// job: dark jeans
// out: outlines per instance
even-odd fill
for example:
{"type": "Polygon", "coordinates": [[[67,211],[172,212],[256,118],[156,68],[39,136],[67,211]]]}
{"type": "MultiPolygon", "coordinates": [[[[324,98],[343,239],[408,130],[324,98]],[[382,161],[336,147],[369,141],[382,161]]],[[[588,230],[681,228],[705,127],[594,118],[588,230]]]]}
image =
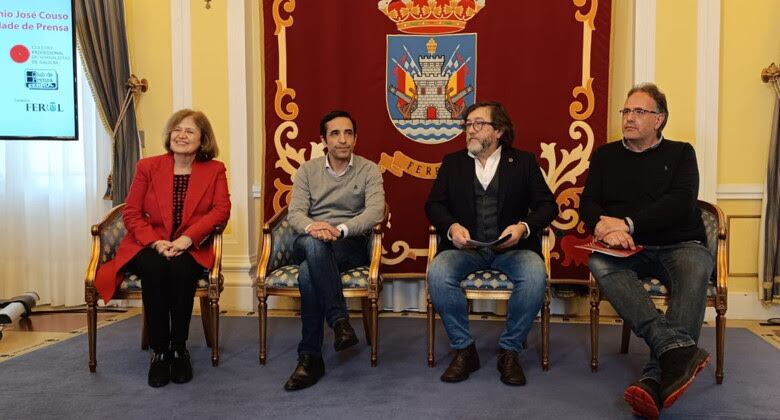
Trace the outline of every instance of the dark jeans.
{"type": "Polygon", "coordinates": [[[323,342],[324,320],[332,327],[335,321],[342,318],[349,318],[342,287],[341,272],[370,263],[367,249],[368,237],[361,235],[337,240],[333,242],[322,241],[304,233],[295,239],[294,254],[299,267],[298,281],[301,298],[302,339],[298,347],[298,354],[320,355],[323,342]]]}
{"type": "Polygon", "coordinates": [[[705,247],[695,241],[666,246],[647,246],[644,251],[627,258],[621,258],[595,253],[589,259],[590,270],[597,280],[601,292],[624,320],[629,323],[637,336],[645,340],[651,351],[650,359],[643,370],[643,378],[652,378],[660,383],[660,369],[657,358],[669,350],[692,345],[697,342],[703,321],[706,305],[707,286],[714,266],[713,257],[705,247]],[[639,278],[653,277],[659,280],[668,288],[670,295],[669,305],[665,314],[657,310],[639,278]]]}
{"type": "Polygon", "coordinates": [[[170,259],[160,255],[154,250],[150,248],[143,248],[126,266],[125,268],[141,277],[144,312],[148,323],[148,330],[150,345],[155,352],[163,352],[168,350],[170,345],[179,346],[184,346],[188,337],[189,325],[192,314],[193,302],[197,280],[203,276],[204,268],[197,263],[189,253],[185,252],[178,256],[170,259]]]}

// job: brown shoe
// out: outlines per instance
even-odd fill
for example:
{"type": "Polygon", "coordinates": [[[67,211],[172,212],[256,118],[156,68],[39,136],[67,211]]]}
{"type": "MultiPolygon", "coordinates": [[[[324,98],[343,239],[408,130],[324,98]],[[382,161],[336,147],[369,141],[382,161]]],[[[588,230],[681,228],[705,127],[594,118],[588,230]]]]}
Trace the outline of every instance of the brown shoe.
{"type": "Polygon", "coordinates": [[[468,379],[470,373],[480,369],[480,364],[478,355],[474,342],[464,349],[458,349],[448,367],[440,377],[441,381],[454,383],[468,379]]]}
{"type": "Polygon", "coordinates": [[[497,367],[500,374],[500,380],[507,385],[521,386],[526,384],[526,378],[518,359],[518,353],[514,351],[500,348],[498,352],[497,367]]]}

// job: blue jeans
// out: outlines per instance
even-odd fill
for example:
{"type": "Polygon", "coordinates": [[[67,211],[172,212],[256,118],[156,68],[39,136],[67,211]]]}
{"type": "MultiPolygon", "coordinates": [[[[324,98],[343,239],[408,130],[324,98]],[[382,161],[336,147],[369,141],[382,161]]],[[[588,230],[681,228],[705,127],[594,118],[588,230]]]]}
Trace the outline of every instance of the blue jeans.
{"type": "Polygon", "coordinates": [[[459,283],[469,274],[475,271],[487,269],[497,270],[507,275],[514,285],[508,303],[508,311],[505,329],[500,338],[499,343],[500,348],[519,352],[535,317],[543,304],[547,275],[542,258],[531,250],[513,250],[501,253],[486,248],[477,250],[444,250],[436,256],[429,267],[428,276],[429,291],[433,305],[443,321],[452,349],[464,349],[474,342],[469,326],[467,301],[459,283]]]}
{"type": "Polygon", "coordinates": [[[368,238],[362,235],[337,240],[333,242],[325,242],[305,234],[297,237],[294,243],[294,257],[299,266],[298,280],[301,300],[302,339],[298,346],[298,354],[320,355],[323,342],[323,321],[326,320],[331,328],[338,319],[349,319],[342,287],[340,272],[368,264],[369,260],[367,248],[368,238]]]}
{"type": "Polygon", "coordinates": [[[644,339],[651,351],[650,359],[644,368],[642,378],[650,378],[660,382],[661,373],[657,358],[668,350],[694,345],[698,339],[704,317],[708,284],[714,265],[713,257],[707,249],[696,241],[665,246],[646,246],[644,251],[627,258],[613,257],[597,253],[592,254],[589,260],[589,269],[598,282],[601,292],[638,337],[644,339]],[[657,310],[640,280],[651,276],[661,281],[668,288],[670,296],[668,308],[665,314],[657,310]]]}

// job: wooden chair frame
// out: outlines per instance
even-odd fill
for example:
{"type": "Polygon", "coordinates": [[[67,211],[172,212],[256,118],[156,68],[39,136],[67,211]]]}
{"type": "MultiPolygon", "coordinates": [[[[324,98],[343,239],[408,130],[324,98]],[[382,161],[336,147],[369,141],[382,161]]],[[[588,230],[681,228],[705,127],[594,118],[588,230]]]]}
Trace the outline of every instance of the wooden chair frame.
{"type": "MultiPolygon", "coordinates": [[[[548,279],[541,312],[542,352],[542,362],[543,370],[549,370],[549,335],[551,295],[550,266],[550,251],[551,241],[550,236],[552,232],[549,228],[545,228],[542,233],[542,252],[548,279]]],[[[428,262],[426,268],[427,325],[428,346],[427,361],[429,367],[433,367],[435,363],[434,353],[435,335],[435,311],[430,296],[428,284],[428,272],[431,263],[437,252],[438,244],[438,235],[434,226],[429,226],[428,262]]],[[[512,294],[511,290],[472,290],[464,289],[464,295],[469,301],[482,299],[499,300],[508,300],[512,294]]],[[[526,347],[525,341],[522,347],[526,347]]]]}
{"type": "MultiPolygon", "coordinates": [[[[724,376],[724,354],[725,342],[726,314],[728,303],[728,229],[726,215],[719,206],[699,199],[698,204],[701,210],[716,215],[718,223],[716,260],[715,264],[716,274],[716,295],[707,297],[707,307],[715,307],[716,315],[716,384],[722,384],[724,376]]],[[[595,278],[590,275],[591,317],[592,369],[595,373],[598,368],[599,306],[601,299],[600,292],[595,278]]],[[[628,353],[631,327],[627,322],[623,322],[620,353],[628,353]]],[[[668,296],[651,296],[655,304],[667,305],[669,300],[668,296]]]]}
{"type": "MultiPolygon", "coordinates": [[[[370,362],[372,367],[376,367],[378,360],[378,322],[379,314],[378,301],[382,286],[382,279],[380,275],[382,228],[387,219],[389,213],[389,209],[386,204],[383,221],[373,226],[370,239],[371,250],[367,288],[349,288],[343,290],[345,298],[361,298],[364,329],[367,343],[371,346],[370,362]]],[[[269,273],[268,269],[273,247],[272,239],[272,231],[277,224],[281,222],[288,212],[288,206],[285,206],[263,225],[260,236],[261,244],[258,250],[258,266],[256,280],[256,293],[258,300],[259,330],[259,364],[265,365],[267,358],[267,296],[282,296],[296,298],[300,298],[300,292],[298,288],[287,288],[275,287],[266,285],[266,280],[269,273]]]]}
{"type": "MultiPolygon", "coordinates": [[[[196,289],[195,297],[200,298],[201,316],[206,342],[212,351],[211,357],[212,365],[217,366],[219,362],[219,300],[220,294],[223,289],[223,278],[221,272],[222,246],[222,226],[216,228],[213,234],[212,246],[215,256],[214,265],[209,269],[208,286],[196,289]]],[[[97,304],[99,297],[95,284],[95,276],[99,265],[102,246],[101,239],[101,233],[118,217],[122,217],[124,203],[112,208],[100,223],[91,226],[92,243],[91,254],[85,278],[85,299],[87,307],[87,317],[89,356],[89,368],[92,373],[96,371],[97,304]]],[[[113,299],[141,300],[143,293],[139,290],[127,291],[117,290],[113,299]]],[[[142,349],[148,349],[148,341],[147,320],[144,313],[142,332],[142,349]]]]}

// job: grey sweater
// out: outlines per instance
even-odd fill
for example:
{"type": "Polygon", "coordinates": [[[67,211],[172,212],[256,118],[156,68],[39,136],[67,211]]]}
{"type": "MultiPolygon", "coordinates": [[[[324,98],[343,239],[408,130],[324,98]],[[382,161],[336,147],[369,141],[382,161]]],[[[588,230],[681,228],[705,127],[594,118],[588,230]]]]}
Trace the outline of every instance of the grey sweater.
{"type": "Polygon", "coordinates": [[[298,170],[295,176],[288,216],[289,221],[296,232],[304,233],[307,226],[316,221],[325,221],[334,226],[344,223],[347,227],[349,237],[366,233],[383,218],[385,201],[382,177],[378,166],[373,162],[354,154],[353,165],[341,177],[336,177],[327,171],[325,165],[326,156],[316,158],[304,163],[298,170]]]}

